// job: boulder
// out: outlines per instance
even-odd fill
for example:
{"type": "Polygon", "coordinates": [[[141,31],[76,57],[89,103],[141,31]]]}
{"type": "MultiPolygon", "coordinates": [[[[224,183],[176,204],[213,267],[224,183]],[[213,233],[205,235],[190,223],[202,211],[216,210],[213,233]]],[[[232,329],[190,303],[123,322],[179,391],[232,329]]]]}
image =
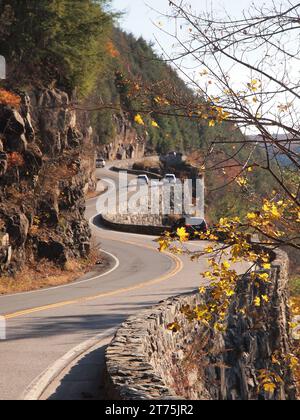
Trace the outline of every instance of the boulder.
{"type": "Polygon", "coordinates": [[[25,151],[27,147],[27,141],[25,135],[25,121],[17,110],[7,107],[0,106],[0,134],[4,139],[4,145],[6,150],[12,152],[16,151],[21,153],[25,151]]]}
{"type": "Polygon", "coordinates": [[[49,241],[39,241],[37,247],[38,258],[41,259],[47,259],[51,261],[55,261],[62,265],[64,265],[67,261],[67,250],[63,243],[50,239],[49,241]]]}
{"type": "Polygon", "coordinates": [[[29,222],[27,218],[22,212],[18,214],[14,214],[10,216],[6,216],[6,224],[7,232],[9,235],[11,244],[14,248],[21,247],[26,243],[27,237],[29,229],[29,222]]]}

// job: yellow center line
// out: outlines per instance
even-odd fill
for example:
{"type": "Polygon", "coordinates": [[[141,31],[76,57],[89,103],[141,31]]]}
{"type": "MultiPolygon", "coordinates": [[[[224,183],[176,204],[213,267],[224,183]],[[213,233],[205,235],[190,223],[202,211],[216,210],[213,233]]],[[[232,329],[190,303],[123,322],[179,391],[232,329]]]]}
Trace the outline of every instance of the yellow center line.
{"type": "MultiPolygon", "coordinates": [[[[21,317],[27,315],[35,313],[59,308],[71,305],[80,304],[86,303],[97,299],[102,298],[114,296],[127,292],[129,292],[141,289],[147,286],[155,285],[163,282],[173,277],[182,271],[183,267],[183,262],[176,256],[169,253],[165,254],[176,263],[174,268],[168,273],[155,279],[138,284],[137,285],[125,288],[121,288],[114,291],[99,294],[95,295],[72,300],[60,302],[30,309],[4,315],[4,318],[7,320],[21,317]]],[[[155,250],[153,247],[134,242],[109,238],[102,238],[109,240],[132,245],[146,249],[155,250]]]]}

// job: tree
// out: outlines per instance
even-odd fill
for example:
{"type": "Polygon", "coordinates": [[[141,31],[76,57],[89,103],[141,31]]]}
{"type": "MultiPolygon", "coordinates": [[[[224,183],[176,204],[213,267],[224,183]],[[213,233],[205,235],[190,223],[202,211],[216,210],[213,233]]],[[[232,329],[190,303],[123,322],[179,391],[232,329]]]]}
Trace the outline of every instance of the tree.
{"type": "Polygon", "coordinates": [[[111,27],[112,17],[105,9],[110,0],[45,0],[41,1],[33,0],[0,0],[0,16],[6,21],[5,30],[1,31],[0,44],[0,51],[7,59],[9,71],[8,77],[10,81],[36,83],[37,79],[42,83],[56,83],[60,86],[66,87],[71,93],[75,88],[81,93],[85,93],[91,89],[97,76],[103,67],[104,63],[106,36],[111,27]],[[9,17],[8,22],[5,17],[9,17]]]}
{"type": "MultiPolygon", "coordinates": [[[[300,190],[299,173],[300,165],[299,108],[300,104],[299,53],[300,5],[289,1],[284,4],[258,7],[254,6],[239,19],[233,19],[228,16],[218,18],[211,13],[196,13],[185,1],[170,1],[172,12],[167,16],[176,19],[176,34],[170,34],[176,41],[178,49],[174,56],[165,52],[167,58],[184,76],[192,87],[204,100],[200,106],[199,102],[189,103],[186,113],[206,120],[210,128],[229,123],[233,124],[244,132],[243,136],[232,138],[222,138],[222,134],[208,139],[207,153],[202,157],[202,165],[208,172],[217,168],[227,172],[235,168],[230,181],[224,187],[234,184],[239,190],[239,194],[248,194],[248,208],[245,214],[234,217],[221,217],[217,225],[206,234],[199,234],[200,238],[212,241],[203,253],[193,253],[192,258],[197,260],[200,255],[209,255],[210,270],[202,274],[211,284],[207,306],[199,308],[191,308],[186,312],[189,318],[211,325],[219,331],[226,327],[226,316],[232,297],[236,293],[239,277],[232,267],[236,261],[248,261],[251,265],[251,279],[258,284],[270,281],[271,251],[281,247],[294,250],[299,262],[300,242],[300,190]],[[271,185],[264,184],[265,190],[263,196],[256,194],[258,187],[267,176],[271,185]],[[195,69],[193,75],[186,71],[187,67],[195,69]],[[252,238],[256,233],[258,240],[254,244],[252,238]],[[258,173],[259,177],[253,183],[253,176],[258,173]],[[213,165],[210,158],[210,152],[214,154],[213,165]],[[223,243],[215,242],[222,236],[223,243]]],[[[171,249],[176,253],[177,247],[170,236],[160,238],[160,250],[171,249]]],[[[259,307],[270,302],[267,294],[254,298],[253,306],[259,307]]],[[[283,360],[290,358],[292,369],[298,370],[299,362],[294,355],[281,355],[283,360]]],[[[272,372],[268,372],[266,391],[277,388],[272,381],[272,372]]],[[[183,232],[177,232],[178,239],[184,244],[183,232]]]]}
{"type": "Polygon", "coordinates": [[[202,110],[196,102],[188,107],[188,113],[207,119],[208,125],[216,127],[225,122],[229,122],[244,130],[247,135],[239,138],[225,139],[221,137],[209,139],[209,149],[214,151],[214,156],[218,156],[217,151],[232,150],[229,156],[221,162],[215,162],[215,166],[220,165],[225,170],[235,160],[237,147],[247,151],[246,155],[240,155],[244,160],[236,163],[240,169],[231,180],[246,190],[254,172],[259,170],[267,173],[275,183],[277,191],[265,191],[263,205],[267,207],[274,206],[274,211],[281,207],[280,214],[276,214],[279,224],[283,228],[280,237],[273,232],[262,229],[258,226],[250,225],[275,246],[288,245],[300,250],[300,240],[298,215],[300,208],[300,183],[291,181],[300,168],[300,160],[299,155],[300,145],[298,115],[300,102],[299,76],[296,71],[299,60],[300,42],[299,38],[300,6],[288,2],[287,6],[255,7],[244,13],[242,19],[219,18],[207,13],[197,14],[183,2],[170,1],[173,18],[181,22],[184,34],[181,38],[179,30],[175,36],[180,52],[168,58],[178,70],[184,73],[190,84],[205,100],[202,110]],[[198,66],[197,76],[192,75],[183,70],[187,59],[194,69],[198,66]]]}

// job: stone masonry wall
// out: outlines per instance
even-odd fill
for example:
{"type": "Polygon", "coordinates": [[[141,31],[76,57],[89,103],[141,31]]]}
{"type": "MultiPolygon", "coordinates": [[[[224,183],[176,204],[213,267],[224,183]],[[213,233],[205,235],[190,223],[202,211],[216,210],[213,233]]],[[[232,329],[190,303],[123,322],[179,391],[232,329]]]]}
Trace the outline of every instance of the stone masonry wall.
{"type": "Polygon", "coordinates": [[[106,390],[108,399],[129,400],[154,399],[247,400],[296,400],[296,393],[292,375],[284,356],[290,352],[289,310],[288,303],[288,260],[285,253],[278,251],[271,270],[272,282],[257,285],[247,277],[240,280],[229,314],[227,331],[223,334],[197,323],[189,323],[180,310],[185,305],[195,305],[203,303],[205,297],[195,294],[186,295],[173,298],[137,316],[132,317],[121,326],[107,351],[106,358],[106,390]],[[259,377],[262,371],[274,372],[284,380],[278,384],[274,395],[266,393],[260,385],[259,377]],[[253,303],[255,297],[268,293],[271,301],[258,308],[253,303]],[[181,330],[175,334],[167,330],[167,325],[175,321],[181,325],[181,330]],[[278,363],[272,363],[272,356],[276,356],[278,363]],[[245,314],[240,311],[243,307],[245,314]]]}

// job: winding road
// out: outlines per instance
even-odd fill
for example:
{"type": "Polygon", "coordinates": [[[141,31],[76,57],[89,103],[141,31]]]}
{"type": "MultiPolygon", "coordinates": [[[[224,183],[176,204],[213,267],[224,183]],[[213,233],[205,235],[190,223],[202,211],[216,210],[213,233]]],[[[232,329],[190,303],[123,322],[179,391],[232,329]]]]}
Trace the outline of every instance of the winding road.
{"type": "MultiPolygon", "coordinates": [[[[69,285],[32,292],[0,297],[0,315],[5,316],[7,321],[7,341],[0,341],[0,400],[23,399],[26,391],[42,373],[78,345],[100,334],[111,336],[115,328],[130,315],[155,304],[168,297],[193,290],[198,287],[201,280],[199,273],[207,267],[205,259],[201,259],[197,264],[193,263],[186,257],[179,257],[158,253],[155,237],[121,233],[110,231],[94,224],[93,219],[97,213],[97,198],[87,201],[86,217],[90,220],[94,238],[111,259],[111,267],[108,272],[100,275],[93,273],[69,285]]],[[[107,169],[102,169],[97,171],[99,177],[115,181],[119,175],[107,169]]],[[[196,250],[207,246],[201,242],[194,242],[189,245],[196,250]]],[[[244,267],[239,267],[240,272],[244,271],[244,267]]]]}

